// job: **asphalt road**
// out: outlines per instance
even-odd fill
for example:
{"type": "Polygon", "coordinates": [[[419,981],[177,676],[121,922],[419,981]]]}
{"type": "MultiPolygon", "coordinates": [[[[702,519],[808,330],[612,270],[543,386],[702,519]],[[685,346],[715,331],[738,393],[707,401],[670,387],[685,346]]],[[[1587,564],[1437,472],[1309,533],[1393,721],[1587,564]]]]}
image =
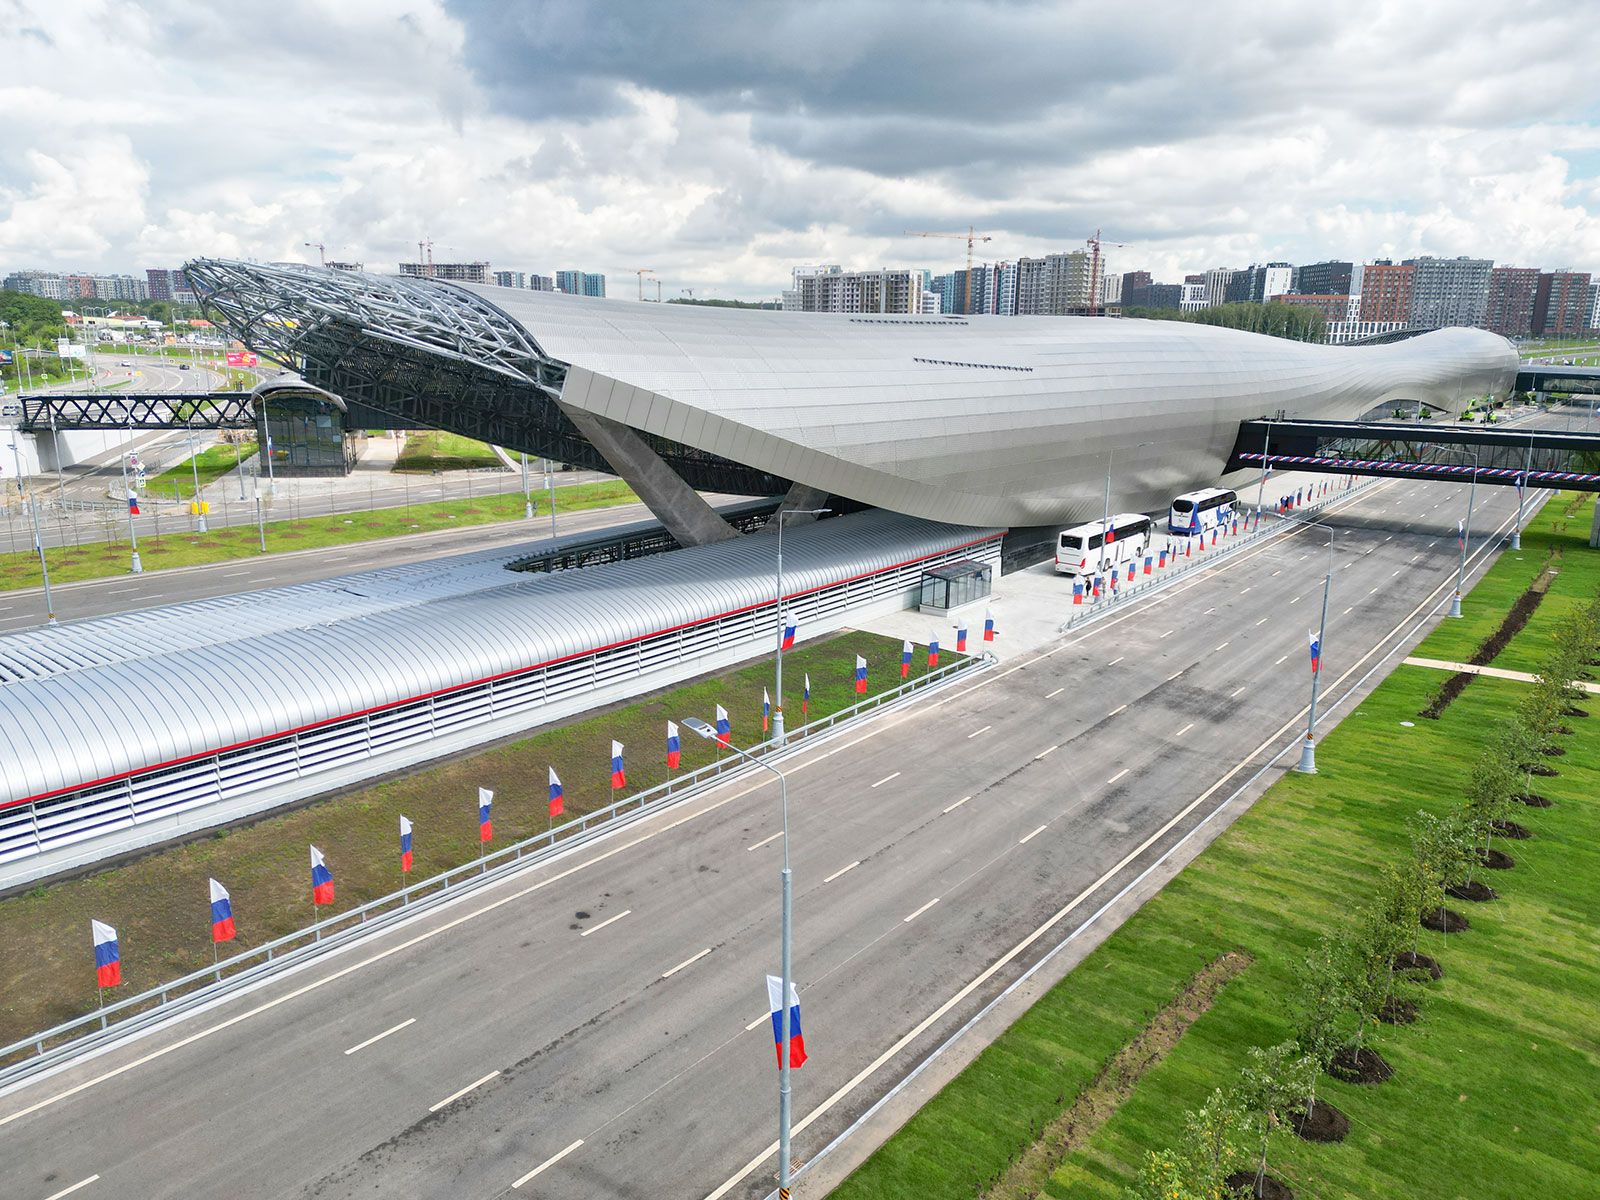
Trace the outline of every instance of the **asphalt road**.
{"type": "MultiPolygon", "coordinates": [[[[742,780],[244,997],[0,1098],[8,1196],[44,1200],[93,1177],[73,1196],[210,1197],[347,1196],[752,1197],[772,1187],[776,1076],[762,975],[777,968],[778,797],[769,779],[742,780]]],[[[945,1037],[1209,811],[1231,771],[1292,740],[1308,690],[1306,629],[1315,625],[1327,552],[1320,529],[1303,528],[1227,560],[1039,653],[1021,656],[916,706],[797,752],[789,760],[798,979],[810,1062],[795,1077],[796,1157],[803,1162],[945,1037]]],[[[1324,655],[1324,703],[1337,698],[1373,660],[1368,651],[1405,641],[1421,602],[1453,581],[1464,488],[1386,481],[1336,511],[1333,597],[1324,655]]],[[[1480,488],[1474,526],[1487,536],[1515,510],[1511,489],[1480,488]]],[[[500,803],[543,805],[542,787],[500,803]]],[[[207,936],[197,900],[196,939],[207,936]]]]}

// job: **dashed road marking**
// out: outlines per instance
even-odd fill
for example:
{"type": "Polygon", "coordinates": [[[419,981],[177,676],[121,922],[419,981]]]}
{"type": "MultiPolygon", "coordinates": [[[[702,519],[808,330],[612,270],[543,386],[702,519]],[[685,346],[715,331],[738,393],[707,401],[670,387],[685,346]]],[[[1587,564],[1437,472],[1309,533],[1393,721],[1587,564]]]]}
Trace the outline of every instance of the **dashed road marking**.
{"type": "Polygon", "coordinates": [[[897,771],[869,785],[874,789],[883,784],[891,781],[900,776],[903,772],[897,771]]]}
{"type": "Polygon", "coordinates": [[[910,923],[939,902],[939,898],[936,897],[925,904],[904,918],[902,923],[910,923]]]}
{"type": "Polygon", "coordinates": [[[823,884],[830,883],[861,864],[858,860],[851,863],[823,879],[823,884]]]}
{"type": "Polygon", "coordinates": [[[500,1074],[499,1069],[491,1072],[428,1108],[430,1113],[436,1112],[449,1105],[500,1074]]]}
{"type": "Polygon", "coordinates": [[[782,836],[782,830],[772,834],[760,841],[747,847],[747,851],[752,851],[761,848],[782,836]]]}
{"type": "Polygon", "coordinates": [[[1048,827],[1048,823],[1038,827],[1020,839],[1018,844],[1025,844],[1048,827]]]}
{"type": "Polygon", "coordinates": [[[542,1172],[582,1146],[584,1143],[583,1139],[578,1139],[516,1180],[511,1186],[515,1189],[519,1189],[542,1172]]]}
{"type": "Polygon", "coordinates": [[[691,965],[712,952],[712,948],[708,947],[666,971],[659,977],[665,979],[691,965]]]}
{"type": "Polygon", "coordinates": [[[1035,756],[1035,759],[1041,759],[1052,753],[1059,748],[1059,744],[1056,744],[1049,747],[1035,756]]]}
{"type": "Polygon", "coordinates": [[[973,797],[969,795],[957,801],[943,809],[941,815],[947,814],[957,808],[963,805],[973,797]]]}
{"type": "Polygon", "coordinates": [[[1130,773],[1131,768],[1125,768],[1106,781],[1108,785],[1113,784],[1125,776],[1130,773]]]}
{"type": "Polygon", "coordinates": [[[349,1056],[415,1023],[416,1018],[412,1017],[406,1020],[345,1050],[344,1055],[349,1056]]]}
{"type": "Polygon", "coordinates": [[[1191,722],[1176,732],[1175,737],[1181,737],[1191,729],[1192,729],[1195,723],[1191,722]]]}
{"type": "Polygon", "coordinates": [[[968,734],[967,739],[969,740],[978,736],[990,730],[993,726],[987,725],[968,734]]]}
{"type": "Polygon", "coordinates": [[[625,910],[590,928],[581,932],[579,937],[586,937],[598,931],[630,914],[632,909],[625,910]]]}

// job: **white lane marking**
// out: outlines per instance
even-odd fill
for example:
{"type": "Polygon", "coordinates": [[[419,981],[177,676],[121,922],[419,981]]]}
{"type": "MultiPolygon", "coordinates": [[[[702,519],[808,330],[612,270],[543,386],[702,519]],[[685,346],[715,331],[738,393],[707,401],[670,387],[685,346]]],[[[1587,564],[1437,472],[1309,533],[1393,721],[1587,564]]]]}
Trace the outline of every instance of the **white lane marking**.
{"type": "Polygon", "coordinates": [[[941,815],[947,814],[965,803],[973,797],[969,795],[957,801],[943,809],[941,815]]]}
{"type": "Polygon", "coordinates": [[[1064,687],[1056,689],[1044,697],[1047,699],[1053,698],[1065,690],[1064,687]]]}
{"type": "Polygon", "coordinates": [[[871,788],[875,788],[900,776],[903,772],[897,771],[885,777],[870,785],[871,788]]]}
{"type": "Polygon", "coordinates": [[[687,967],[712,952],[712,948],[708,947],[668,970],[661,975],[662,979],[668,978],[679,971],[687,967]]]}
{"type": "Polygon", "coordinates": [[[823,879],[823,883],[830,883],[861,864],[859,859],[823,879]]]}
{"type": "Polygon", "coordinates": [[[1374,587],[1369,590],[1369,595],[1375,594],[1379,590],[1378,587],[1374,587]]]}
{"type": "Polygon", "coordinates": [[[1274,570],[1269,577],[1274,577],[1281,573],[1281,569],[1279,570],[1274,570]]]}
{"type": "Polygon", "coordinates": [[[1176,732],[1175,737],[1181,737],[1191,729],[1192,729],[1195,723],[1191,722],[1176,732]]]}
{"type": "Polygon", "coordinates": [[[1253,589],[1251,586],[1247,586],[1241,590],[1240,594],[1242,595],[1253,589]]]}
{"type": "Polygon", "coordinates": [[[1109,662],[1106,666],[1113,666],[1125,659],[1126,655],[1121,655],[1109,662]]]}
{"type": "Polygon", "coordinates": [[[1048,827],[1048,823],[1038,827],[1021,838],[1018,844],[1025,844],[1048,827]]]}
{"type": "Polygon", "coordinates": [[[1216,611],[1215,606],[1204,611],[1203,615],[1213,615],[1216,611]]]}
{"type": "Polygon", "coordinates": [[[1393,540],[1393,535],[1391,534],[1385,538],[1385,542],[1393,540]]]}
{"type": "Polygon", "coordinates": [[[993,726],[987,725],[968,734],[967,739],[969,740],[990,730],[993,726]]]}
{"type": "Polygon", "coordinates": [[[747,847],[747,851],[751,851],[761,848],[782,836],[781,830],[756,843],[747,847]]]}
{"type": "Polygon", "coordinates": [[[744,1027],[746,1032],[750,1031],[765,1023],[770,1023],[772,1014],[769,1012],[760,1016],[744,1027]]]}
{"type": "Polygon", "coordinates": [[[1119,706],[1106,715],[1110,717],[1117,715],[1125,710],[1128,706],[1126,703],[1119,706]]]}
{"type": "Polygon", "coordinates": [[[1166,682],[1170,682],[1179,678],[1184,673],[1180,670],[1167,678],[1166,682]]]}
{"type": "Polygon", "coordinates": [[[230,578],[253,574],[253,570],[246,570],[240,571],[222,573],[221,578],[230,578]]]}
{"type": "Polygon", "coordinates": [[[1214,653],[1219,652],[1231,644],[1231,641],[1226,641],[1215,647],[1214,653]]]}
{"type": "Polygon", "coordinates": [[[448,1097],[436,1103],[429,1108],[430,1113],[436,1112],[464,1096],[473,1090],[501,1074],[499,1070],[495,1070],[454,1093],[448,1097]]]}
{"type": "Polygon", "coordinates": [[[1264,617],[1260,619],[1254,624],[1258,627],[1263,624],[1267,622],[1270,618],[1264,617]]]}
{"type": "Polygon", "coordinates": [[[1169,630],[1158,636],[1158,640],[1161,640],[1172,635],[1176,630],[1169,630]]]}
{"type": "Polygon", "coordinates": [[[1353,611],[1354,606],[1350,606],[1345,609],[1341,615],[1347,615],[1353,611]]]}
{"type": "Polygon", "coordinates": [[[579,1148],[584,1144],[584,1140],[580,1138],[572,1143],[519,1178],[512,1185],[512,1189],[519,1189],[542,1172],[579,1148]]]}
{"type": "Polygon", "coordinates": [[[1035,759],[1042,759],[1059,748],[1059,744],[1056,744],[1049,747],[1035,756],[1035,759]]]}
{"type": "Polygon", "coordinates": [[[98,1173],[52,1194],[45,1200],[59,1200],[100,1179],[100,1175],[98,1173]]]}
{"type": "Polygon", "coordinates": [[[631,908],[618,913],[612,917],[590,928],[580,932],[580,937],[586,937],[631,914],[631,908]]]}
{"type": "Polygon", "coordinates": [[[415,1023],[416,1018],[412,1017],[394,1026],[347,1049],[343,1052],[347,1057],[415,1023]]]}
{"type": "Polygon", "coordinates": [[[925,912],[939,902],[939,898],[936,897],[925,904],[904,918],[902,923],[909,923],[925,912]]]}
{"type": "Polygon", "coordinates": [[[1391,578],[1400,575],[1400,571],[1401,570],[1397,569],[1392,573],[1391,578]]]}
{"type": "Polygon", "coordinates": [[[1240,694],[1249,685],[1241,685],[1240,687],[1235,689],[1232,693],[1228,694],[1230,699],[1240,694]]]}
{"type": "Polygon", "coordinates": [[[1107,780],[1107,784],[1113,784],[1125,776],[1130,773],[1131,768],[1125,768],[1107,780]]]}
{"type": "Polygon", "coordinates": [[[1275,661],[1274,666],[1280,665],[1287,660],[1289,656],[1286,654],[1275,661]]]}
{"type": "Polygon", "coordinates": [[[108,594],[123,594],[135,591],[140,590],[139,586],[126,587],[115,589],[107,589],[108,594]]]}
{"type": "Polygon", "coordinates": [[[1290,602],[1291,605],[1298,602],[1303,598],[1300,596],[1295,596],[1290,602]]]}
{"type": "Polygon", "coordinates": [[[1419,553],[1413,555],[1410,561],[1414,561],[1423,556],[1419,551],[1419,553]]]}

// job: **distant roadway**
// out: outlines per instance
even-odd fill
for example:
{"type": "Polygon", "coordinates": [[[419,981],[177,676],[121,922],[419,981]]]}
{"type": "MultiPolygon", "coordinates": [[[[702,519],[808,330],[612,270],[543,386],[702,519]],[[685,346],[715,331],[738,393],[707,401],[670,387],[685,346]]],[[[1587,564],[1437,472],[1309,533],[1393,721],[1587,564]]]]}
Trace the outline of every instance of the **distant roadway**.
{"type": "MultiPolygon", "coordinates": [[[[743,779],[210,1011],[0,1098],[8,1198],[44,1200],[89,1179],[73,1197],[237,1197],[756,1197],[772,1188],[777,1076],[762,975],[777,968],[778,796],[769,779],[743,779]]],[[[928,701],[798,751],[789,759],[796,953],[809,1063],[795,1075],[796,1161],[806,1161],[911,1067],[1192,828],[1301,727],[1308,693],[1307,629],[1315,626],[1327,553],[1323,529],[1305,527],[1233,557],[1035,653],[1023,654],[928,701]]],[[[1450,590],[1465,487],[1384,480],[1335,511],[1334,588],[1323,661],[1325,706],[1338,698],[1450,590]]],[[[1478,488],[1474,538],[1503,533],[1517,501],[1512,488],[1478,488]]],[[[500,802],[539,806],[540,787],[500,802]]]]}

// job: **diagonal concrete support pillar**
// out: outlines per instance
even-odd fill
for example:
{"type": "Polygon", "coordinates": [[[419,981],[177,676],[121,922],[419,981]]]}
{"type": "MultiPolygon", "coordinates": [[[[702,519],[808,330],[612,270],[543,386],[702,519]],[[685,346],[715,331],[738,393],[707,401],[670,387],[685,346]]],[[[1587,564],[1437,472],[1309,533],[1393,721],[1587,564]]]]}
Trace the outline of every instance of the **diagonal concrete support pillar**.
{"type": "MultiPolygon", "coordinates": [[[[806,510],[824,507],[830,493],[799,482],[794,482],[780,504],[780,510],[806,510]]],[[[817,520],[815,515],[807,514],[790,517],[786,522],[789,527],[817,520]]],[[[780,517],[775,513],[762,528],[761,533],[774,528],[780,517]]]]}
{"type": "Polygon", "coordinates": [[[737,537],[739,533],[724,521],[699,494],[687,485],[634,430],[612,420],[557,402],[582,435],[596,447],[619,477],[629,484],[673,536],[684,547],[709,544],[737,537]]]}

